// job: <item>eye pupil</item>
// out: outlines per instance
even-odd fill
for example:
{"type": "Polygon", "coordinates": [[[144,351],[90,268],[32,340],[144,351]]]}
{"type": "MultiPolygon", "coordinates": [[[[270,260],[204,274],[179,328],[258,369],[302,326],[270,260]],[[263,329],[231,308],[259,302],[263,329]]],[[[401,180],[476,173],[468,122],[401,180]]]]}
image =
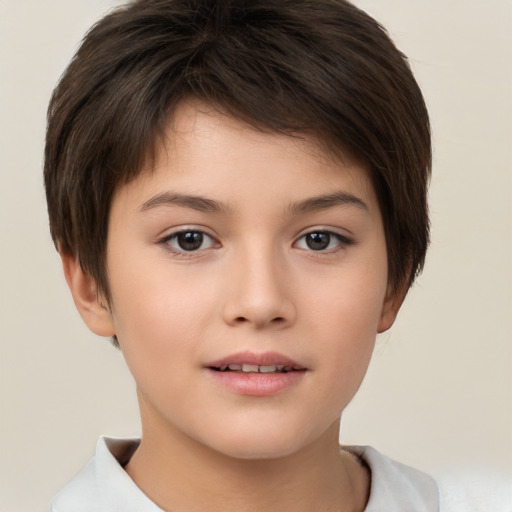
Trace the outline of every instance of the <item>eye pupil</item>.
{"type": "Polygon", "coordinates": [[[198,249],[202,246],[203,242],[203,233],[197,232],[189,231],[191,232],[182,232],[177,235],[177,242],[179,246],[182,250],[189,251],[193,251],[198,249]]]}
{"type": "Polygon", "coordinates": [[[330,242],[330,233],[323,233],[319,232],[317,233],[309,233],[306,237],[306,243],[309,249],[314,250],[324,250],[329,246],[330,242]]]}

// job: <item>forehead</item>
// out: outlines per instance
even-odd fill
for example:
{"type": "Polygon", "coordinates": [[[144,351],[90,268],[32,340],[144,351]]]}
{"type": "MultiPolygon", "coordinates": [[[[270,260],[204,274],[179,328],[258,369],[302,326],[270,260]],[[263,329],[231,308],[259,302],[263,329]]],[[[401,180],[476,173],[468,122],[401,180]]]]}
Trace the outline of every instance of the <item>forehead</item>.
{"type": "MultiPolygon", "coordinates": [[[[366,167],[345,148],[337,147],[320,138],[303,133],[278,133],[266,127],[257,126],[234,117],[222,109],[192,98],[179,103],[169,120],[166,131],[165,145],[168,152],[178,148],[182,150],[188,145],[193,145],[193,152],[198,154],[204,150],[208,151],[217,150],[230,153],[234,148],[233,143],[237,142],[237,147],[246,151],[249,156],[252,152],[254,157],[260,155],[262,159],[273,149],[278,152],[284,157],[300,154],[307,157],[303,164],[308,165],[313,160],[323,167],[334,167],[341,163],[345,166],[355,166],[366,167]]],[[[160,146],[159,156],[167,156],[160,146]]]]}
{"type": "Polygon", "coordinates": [[[372,207],[376,204],[374,191],[368,170],[361,162],[345,151],[339,151],[336,156],[317,139],[303,134],[289,135],[257,129],[205,103],[189,100],[178,105],[168,123],[163,137],[156,144],[154,161],[131,183],[122,187],[123,193],[129,188],[131,196],[138,196],[138,201],[143,201],[144,197],[165,188],[182,192],[206,195],[213,194],[228,202],[232,202],[243,197],[250,199],[263,191],[270,195],[287,196],[291,202],[307,197],[346,189],[363,195],[372,207]]]}

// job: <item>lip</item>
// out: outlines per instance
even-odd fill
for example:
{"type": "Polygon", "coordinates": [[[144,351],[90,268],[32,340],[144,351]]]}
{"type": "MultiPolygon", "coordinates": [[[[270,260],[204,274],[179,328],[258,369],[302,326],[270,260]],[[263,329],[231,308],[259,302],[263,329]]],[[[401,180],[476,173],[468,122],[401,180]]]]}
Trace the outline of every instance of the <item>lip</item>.
{"type": "Polygon", "coordinates": [[[307,368],[291,358],[275,352],[256,353],[248,351],[232,354],[204,365],[204,369],[215,382],[241,395],[258,396],[271,396],[282,392],[298,384],[307,372],[307,368]],[[239,365],[245,364],[264,366],[281,365],[292,369],[282,373],[247,373],[236,371],[219,371],[218,368],[232,364],[239,365]]]}
{"type": "Polygon", "coordinates": [[[305,367],[292,359],[276,352],[269,352],[257,353],[249,351],[244,351],[242,352],[238,352],[208,363],[204,365],[207,368],[218,368],[225,365],[236,364],[240,365],[246,363],[246,364],[263,366],[278,365],[286,366],[298,370],[306,370],[305,367]]]}

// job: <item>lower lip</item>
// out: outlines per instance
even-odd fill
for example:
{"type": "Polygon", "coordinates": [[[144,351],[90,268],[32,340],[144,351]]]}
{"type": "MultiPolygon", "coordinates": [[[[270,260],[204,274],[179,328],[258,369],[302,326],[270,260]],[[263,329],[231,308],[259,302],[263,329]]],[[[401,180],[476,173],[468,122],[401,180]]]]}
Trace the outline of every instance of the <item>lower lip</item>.
{"type": "Polygon", "coordinates": [[[220,384],[242,395],[259,396],[271,396],[283,391],[296,385],[301,381],[306,372],[305,370],[285,372],[283,373],[260,373],[228,371],[221,372],[208,368],[207,370],[212,377],[220,384]]]}

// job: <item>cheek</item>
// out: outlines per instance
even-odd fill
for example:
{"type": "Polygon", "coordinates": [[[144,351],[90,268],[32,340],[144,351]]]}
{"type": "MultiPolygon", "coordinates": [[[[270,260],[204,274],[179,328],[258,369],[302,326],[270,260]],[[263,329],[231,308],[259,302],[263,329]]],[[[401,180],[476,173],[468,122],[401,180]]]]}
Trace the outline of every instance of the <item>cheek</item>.
{"type": "Polygon", "coordinates": [[[302,296],[308,297],[308,303],[306,307],[310,312],[310,319],[316,323],[318,327],[325,330],[325,334],[329,340],[335,332],[340,339],[355,345],[360,345],[362,341],[375,338],[382,311],[387,289],[387,271],[385,258],[370,258],[360,259],[354,264],[349,264],[325,275],[320,282],[317,276],[305,282],[302,296]],[[310,290],[309,294],[305,293],[306,288],[310,290]]]}
{"type": "Polygon", "coordinates": [[[194,363],[194,349],[204,337],[215,306],[214,293],[209,293],[210,285],[203,281],[203,288],[198,289],[198,279],[192,279],[182,271],[170,272],[170,266],[165,263],[156,265],[154,261],[151,266],[139,265],[137,269],[118,266],[111,276],[111,282],[114,326],[125,358],[136,379],[144,372],[150,373],[162,367],[164,372],[172,366],[174,372],[180,372],[185,366],[185,362],[194,363]],[[131,276],[127,280],[121,276],[131,276]]]}
{"type": "Polygon", "coordinates": [[[343,409],[348,403],[359,387],[368,367],[373,350],[387,286],[385,267],[374,261],[372,265],[362,265],[360,272],[341,272],[335,277],[325,282],[321,293],[316,294],[309,304],[311,330],[315,331],[316,348],[324,369],[321,378],[326,389],[332,389],[334,392],[325,396],[325,400],[332,400],[334,408],[343,409]]]}

